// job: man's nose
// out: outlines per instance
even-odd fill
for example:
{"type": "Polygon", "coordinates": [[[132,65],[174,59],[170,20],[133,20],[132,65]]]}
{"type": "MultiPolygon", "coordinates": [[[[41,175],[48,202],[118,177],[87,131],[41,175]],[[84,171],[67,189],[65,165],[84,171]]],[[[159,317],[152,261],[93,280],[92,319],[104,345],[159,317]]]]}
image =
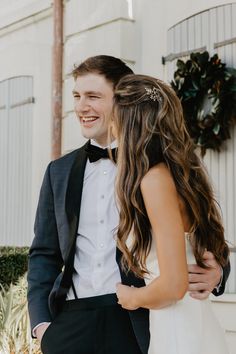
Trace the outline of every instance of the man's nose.
{"type": "Polygon", "coordinates": [[[90,107],[86,98],[82,97],[80,97],[80,99],[75,102],[75,109],[79,114],[80,112],[80,114],[88,111],[90,107]]]}

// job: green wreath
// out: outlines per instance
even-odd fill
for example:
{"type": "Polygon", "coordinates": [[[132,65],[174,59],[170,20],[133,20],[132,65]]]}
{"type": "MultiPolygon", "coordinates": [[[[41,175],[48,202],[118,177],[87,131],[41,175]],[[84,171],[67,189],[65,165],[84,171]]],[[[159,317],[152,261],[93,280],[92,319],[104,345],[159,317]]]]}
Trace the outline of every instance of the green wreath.
{"type": "Polygon", "coordinates": [[[181,60],[177,60],[177,69],[174,74],[174,79],[170,84],[176,92],[181,101],[188,130],[195,143],[201,147],[202,154],[203,156],[208,148],[219,151],[223,141],[230,138],[230,130],[232,125],[236,119],[236,70],[231,68],[226,68],[226,65],[219,59],[217,53],[209,59],[209,53],[205,51],[202,53],[192,53],[189,60],[185,62],[181,60]]]}

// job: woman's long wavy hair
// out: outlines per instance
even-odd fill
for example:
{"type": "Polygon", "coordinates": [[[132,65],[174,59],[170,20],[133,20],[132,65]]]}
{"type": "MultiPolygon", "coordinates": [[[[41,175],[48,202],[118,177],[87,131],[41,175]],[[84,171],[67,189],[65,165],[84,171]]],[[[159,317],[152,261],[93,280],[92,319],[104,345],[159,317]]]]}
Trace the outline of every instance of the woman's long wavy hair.
{"type": "Polygon", "coordinates": [[[224,231],[221,218],[207,174],[200,160],[195,152],[195,147],[186,129],[180,101],[172,89],[166,84],[158,79],[142,75],[126,75],[118,84],[115,89],[114,97],[113,122],[118,140],[119,148],[117,165],[118,169],[116,188],[117,196],[120,209],[120,221],[117,232],[118,247],[123,252],[122,261],[123,267],[134,272],[138,276],[143,277],[147,272],[146,261],[151,245],[151,226],[146,211],[140,188],[141,181],[152,165],[154,161],[158,162],[160,155],[173,176],[177,191],[184,202],[191,224],[191,230],[187,230],[193,234],[193,250],[198,265],[206,268],[203,258],[203,254],[206,249],[212,252],[219,263],[224,267],[229,251],[224,239],[224,231]],[[132,232],[132,244],[128,246],[127,241],[132,232]]]}

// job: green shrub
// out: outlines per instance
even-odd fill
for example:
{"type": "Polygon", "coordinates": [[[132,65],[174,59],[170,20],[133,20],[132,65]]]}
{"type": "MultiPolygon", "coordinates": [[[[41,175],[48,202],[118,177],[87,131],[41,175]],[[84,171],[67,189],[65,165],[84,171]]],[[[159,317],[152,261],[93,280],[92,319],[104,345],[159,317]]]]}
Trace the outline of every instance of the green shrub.
{"type": "Polygon", "coordinates": [[[28,257],[29,247],[0,247],[0,283],[4,288],[8,288],[11,283],[16,284],[18,280],[27,270],[28,261],[28,257]]]}

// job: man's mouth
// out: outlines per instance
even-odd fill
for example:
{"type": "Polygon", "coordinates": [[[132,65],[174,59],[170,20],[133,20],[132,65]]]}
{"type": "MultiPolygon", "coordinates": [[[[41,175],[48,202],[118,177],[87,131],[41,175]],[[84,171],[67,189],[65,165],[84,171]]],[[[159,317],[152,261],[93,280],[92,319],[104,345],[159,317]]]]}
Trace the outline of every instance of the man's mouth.
{"type": "Polygon", "coordinates": [[[82,117],[81,120],[83,123],[90,123],[95,121],[99,118],[97,117],[82,117]]]}

